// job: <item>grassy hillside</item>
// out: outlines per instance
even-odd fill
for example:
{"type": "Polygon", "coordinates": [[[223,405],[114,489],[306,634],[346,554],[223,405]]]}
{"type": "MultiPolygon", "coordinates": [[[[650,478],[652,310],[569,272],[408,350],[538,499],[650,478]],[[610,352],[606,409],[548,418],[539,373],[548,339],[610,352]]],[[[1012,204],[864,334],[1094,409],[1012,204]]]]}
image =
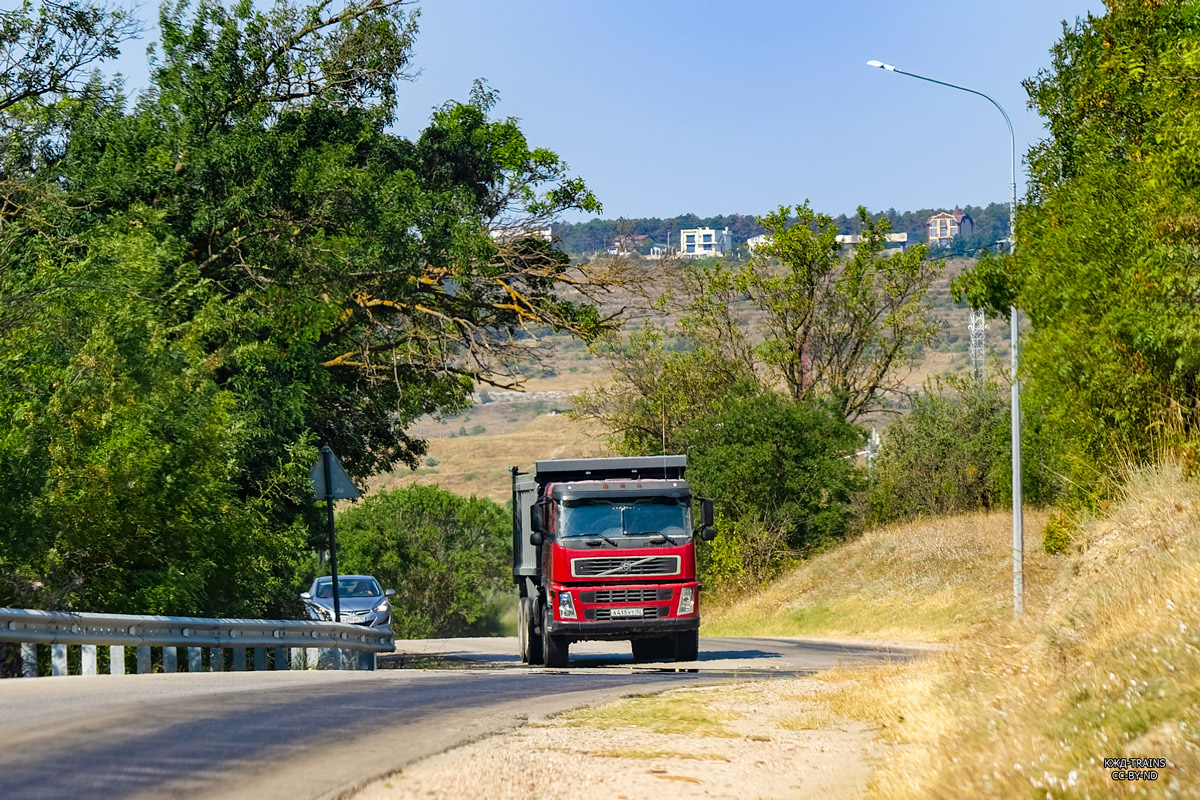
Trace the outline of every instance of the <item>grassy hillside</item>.
{"type": "Polygon", "coordinates": [[[874,775],[868,796],[883,798],[1072,798],[1117,796],[1200,797],[1200,617],[1200,487],[1169,468],[1133,475],[1124,498],[1105,517],[1082,525],[1070,555],[1050,557],[1037,552],[1038,536],[1029,537],[1026,615],[1012,620],[1007,525],[1004,515],[926,521],[878,531],[813,560],[762,594],[710,615],[707,631],[905,637],[947,642],[945,653],[921,661],[877,670],[843,670],[819,676],[831,685],[825,695],[823,725],[847,717],[875,723],[882,738],[897,745],[874,775]],[[1132,785],[1113,781],[1103,763],[1105,757],[1166,758],[1157,781],[1132,785]]]}

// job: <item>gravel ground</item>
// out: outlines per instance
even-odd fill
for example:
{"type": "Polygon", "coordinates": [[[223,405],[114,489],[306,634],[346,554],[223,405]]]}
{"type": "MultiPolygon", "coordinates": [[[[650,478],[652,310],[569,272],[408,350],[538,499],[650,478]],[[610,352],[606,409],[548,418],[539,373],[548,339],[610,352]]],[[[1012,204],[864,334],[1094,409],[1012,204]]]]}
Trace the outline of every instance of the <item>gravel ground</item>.
{"type": "Polygon", "coordinates": [[[872,766],[889,748],[875,737],[873,728],[859,723],[830,722],[818,699],[827,686],[817,680],[798,678],[674,690],[662,696],[694,702],[721,721],[705,735],[654,732],[633,717],[597,722],[573,713],[531,722],[518,730],[493,737],[417,762],[394,776],[371,785],[356,796],[359,800],[412,800],[444,797],[465,800],[569,799],[618,800],[708,798],[818,798],[832,800],[855,797],[864,790],[872,766]]]}

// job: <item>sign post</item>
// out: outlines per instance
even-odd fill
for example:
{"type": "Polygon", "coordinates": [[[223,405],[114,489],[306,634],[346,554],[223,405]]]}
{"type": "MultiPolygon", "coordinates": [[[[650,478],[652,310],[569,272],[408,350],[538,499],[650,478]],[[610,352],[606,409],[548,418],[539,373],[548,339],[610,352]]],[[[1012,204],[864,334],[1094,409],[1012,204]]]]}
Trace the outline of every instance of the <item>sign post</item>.
{"type": "Polygon", "coordinates": [[[310,479],[317,498],[326,500],[327,506],[327,526],[328,530],[334,618],[334,622],[340,622],[340,596],[338,584],[337,553],[335,536],[333,499],[358,499],[361,495],[328,445],[322,447],[316,462],[310,471],[310,479]]]}

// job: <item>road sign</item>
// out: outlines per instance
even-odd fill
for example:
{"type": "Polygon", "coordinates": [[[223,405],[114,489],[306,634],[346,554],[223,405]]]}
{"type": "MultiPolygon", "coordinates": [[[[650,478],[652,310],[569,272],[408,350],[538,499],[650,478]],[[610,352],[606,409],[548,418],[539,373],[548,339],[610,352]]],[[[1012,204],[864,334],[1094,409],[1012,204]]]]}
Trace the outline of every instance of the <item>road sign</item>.
{"type": "Polygon", "coordinates": [[[324,446],[310,472],[310,479],[314,488],[315,494],[318,499],[358,499],[361,494],[328,446],[324,446]]]}
{"type": "Polygon", "coordinates": [[[334,524],[333,499],[358,499],[361,495],[339,462],[329,446],[323,446],[316,462],[310,471],[310,478],[317,498],[327,500],[327,529],[328,529],[334,620],[340,623],[340,603],[337,564],[337,553],[334,524]]]}

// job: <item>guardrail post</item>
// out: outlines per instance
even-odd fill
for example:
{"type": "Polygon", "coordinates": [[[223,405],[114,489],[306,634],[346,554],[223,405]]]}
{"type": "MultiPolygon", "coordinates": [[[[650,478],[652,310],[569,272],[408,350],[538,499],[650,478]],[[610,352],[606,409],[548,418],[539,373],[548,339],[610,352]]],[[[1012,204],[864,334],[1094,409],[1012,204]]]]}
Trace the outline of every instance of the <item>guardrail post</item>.
{"type": "Polygon", "coordinates": [[[275,670],[288,670],[290,655],[287,648],[283,647],[276,647],[274,650],[274,663],[273,665],[275,670]]]}
{"type": "Polygon", "coordinates": [[[93,644],[85,644],[81,646],[81,675],[97,675],[97,646],[93,644]]]}
{"type": "Polygon", "coordinates": [[[375,671],[376,667],[376,653],[368,651],[359,651],[357,654],[356,664],[355,668],[359,670],[375,671]]]}
{"type": "Polygon", "coordinates": [[[136,649],[136,668],[137,674],[145,674],[150,673],[152,668],[151,657],[151,651],[149,646],[138,646],[136,649]]]}
{"type": "Polygon", "coordinates": [[[67,644],[51,644],[51,658],[52,676],[64,676],[68,674],[67,644]]]}
{"type": "Polygon", "coordinates": [[[202,649],[198,647],[187,647],[188,672],[198,673],[202,671],[202,649]]]}
{"type": "Polygon", "coordinates": [[[32,643],[21,643],[22,677],[38,677],[38,671],[36,644],[32,643]]]}
{"type": "Polygon", "coordinates": [[[224,671],[224,656],[223,649],[219,647],[215,647],[208,650],[209,656],[209,663],[210,671],[215,672],[220,672],[224,671]]]}
{"type": "Polygon", "coordinates": [[[173,646],[164,646],[162,649],[162,657],[163,671],[167,673],[174,673],[178,671],[177,647],[173,646]]]}
{"type": "Polygon", "coordinates": [[[246,648],[242,647],[235,647],[233,650],[232,660],[233,670],[238,671],[246,671],[246,648]]]}
{"type": "Polygon", "coordinates": [[[109,671],[111,675],[124,675],[126,670],[125,657],[125,646],[109,646],[109,656],[110,664],[109,671]]]}
{"type": "Polygon", "coordinates": [[[267,668],[267,664],[266,647],[254,647],[254,667],[255,671],[265,671],[267,668]]]}

